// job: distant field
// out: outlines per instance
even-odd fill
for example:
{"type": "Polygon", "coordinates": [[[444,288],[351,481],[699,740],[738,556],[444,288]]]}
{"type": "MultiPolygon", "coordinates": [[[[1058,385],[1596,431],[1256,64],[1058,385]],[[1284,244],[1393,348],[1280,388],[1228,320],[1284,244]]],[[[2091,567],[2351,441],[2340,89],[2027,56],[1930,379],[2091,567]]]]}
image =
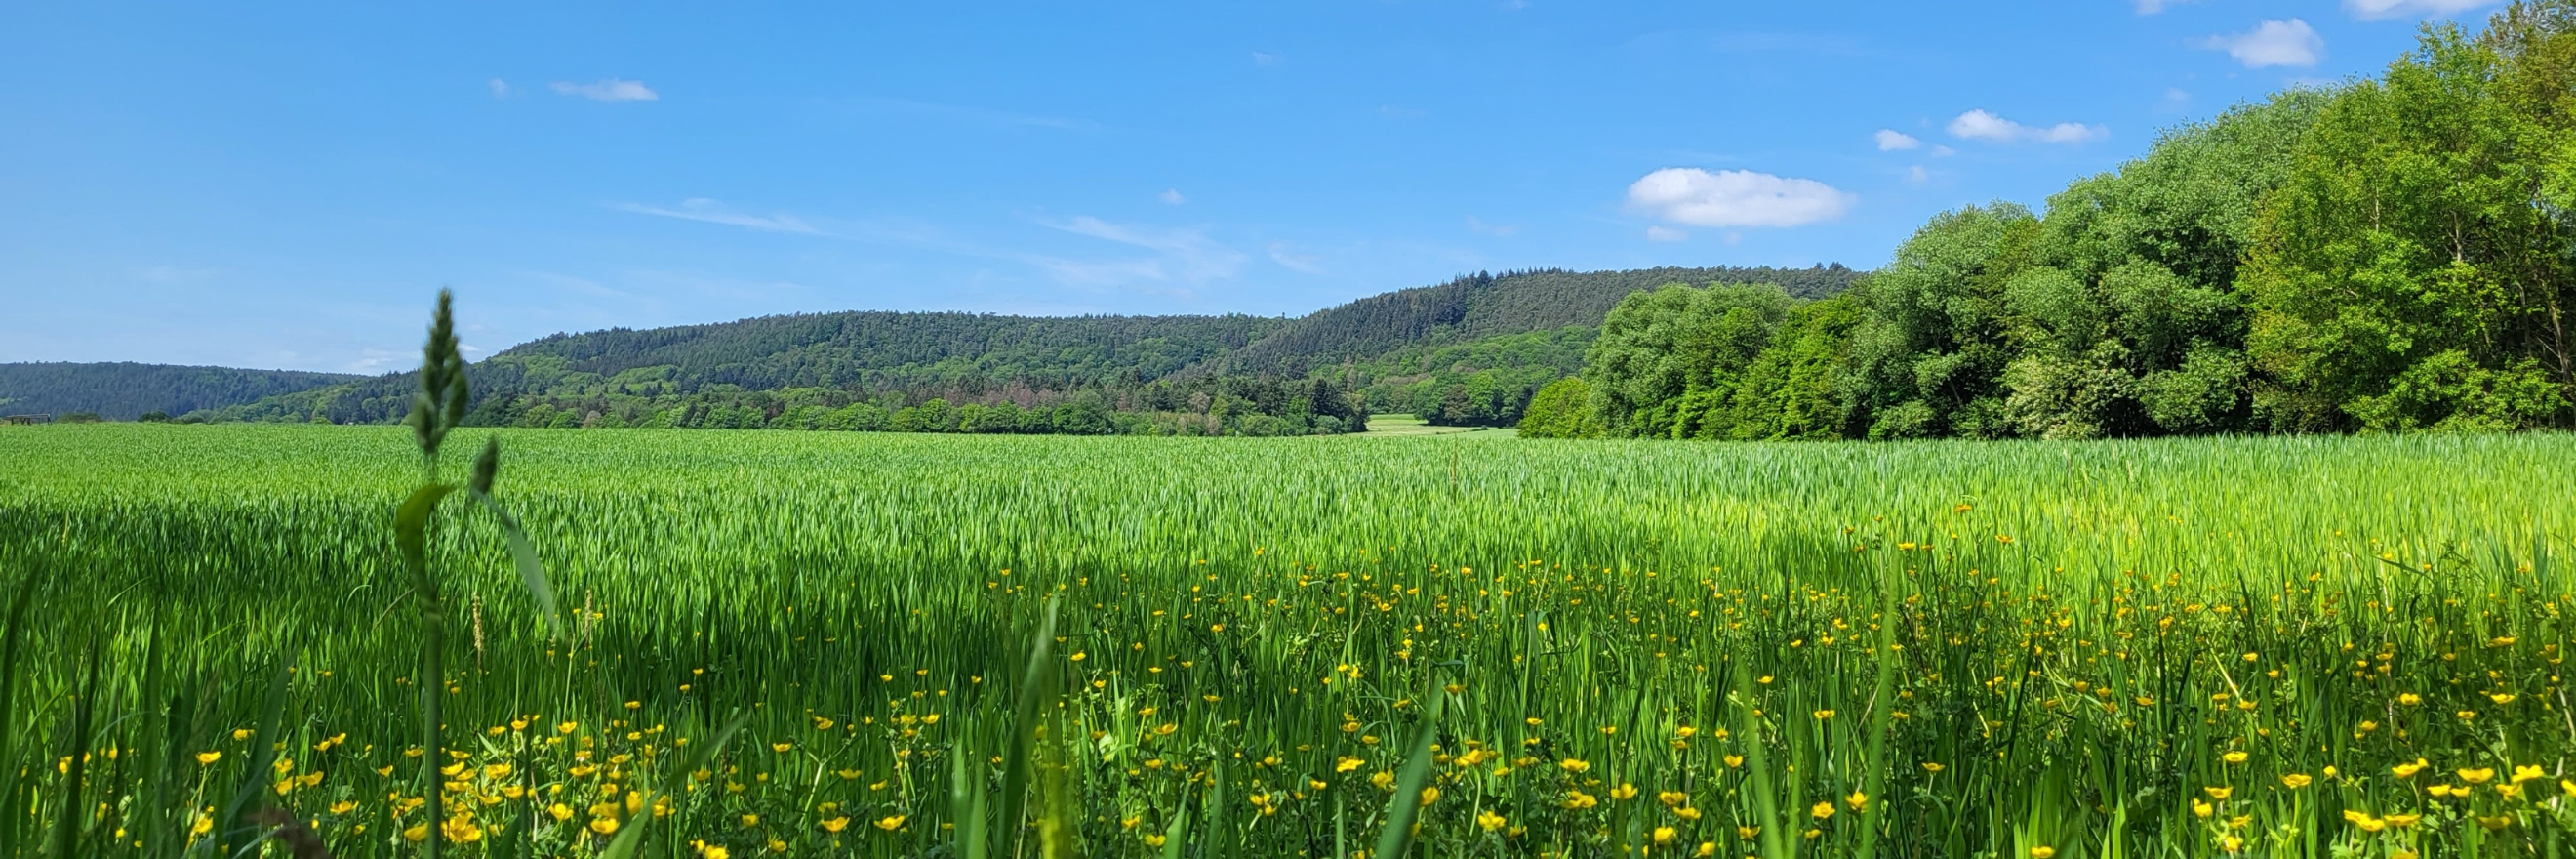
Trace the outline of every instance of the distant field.
{"type": "Polygon", "coordinates": [[[1435,436],[1465,439],[1502,439],[1517,438],[1517,428],[1502,428],[1434,426],[1415,416],[1404,414],[1372,415],[1369,420],[1369,430],[1358,437],[1375,438],[1429,437],[1435,436]]]}
{"type": "Polygon", "coordinates": [[[2522,855],[2566,837],[2572,741],[2557,666],[2569,647],[2576,438],[2561,435],[2229,439],[2091,443],[1717,444],[1522,441],[1489,445],[1356,444],[1344,439],[1165,439],[636,430],[507,430],[497,495],[525,521],[574,621],[571,641],[548,642],[488,520],[453,504],[430,544],[454,606],[443,697],[452,763],[435,785],[419,779],[416,605],[392,552],[392,510],[421,474],[401,427],[112,425],[0,427],[0,587],[40,576],[0,733],[33,783],[8,836],[29,853],[71,824],[109,856],[228,837],[214,825],[238,797],[287,809],[338,856],[408,856],[432,790],[449,803],[451,854],[587,856],[639,825],[661,856],[922,855],[949,850],[963,790],[996,794],[1037,615],[1058,594],[1064,614],[1048,661],[1066,676],[1033,810],[1096,856],[1351,856],[1372,845],[1409,761],[1423,761],[1422,856],[1995,856],[2522,855]],[[744,733],[701,773],[678,763],[730,711],[752,713],[744,733]],[[262,703],[286,655],[297,660],[271,728],[262,703]],[[102,653],[92,696],[82,654],[102,653]]]}

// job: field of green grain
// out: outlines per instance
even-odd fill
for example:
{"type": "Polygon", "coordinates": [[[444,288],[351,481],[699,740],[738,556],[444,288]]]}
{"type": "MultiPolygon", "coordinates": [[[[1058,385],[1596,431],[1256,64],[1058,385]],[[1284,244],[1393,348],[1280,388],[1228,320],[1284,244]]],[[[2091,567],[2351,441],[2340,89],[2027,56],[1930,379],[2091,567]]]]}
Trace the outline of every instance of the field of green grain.
{"type": "Polygon", "coordinates": [[[408,432],[394,427],[101,425],[0,427],[0,601],[27,595],[0,648],[0,853],[32,856],[407,855],[434,841],[456,856],[587,856],[625,848],[660,856],[1363,856],[1405,814],[1417,856],[2031,857],[2560,855],[2574,822],[2576,728],[2557,670],[2570,641],[2576,438],[2557,435],[2034,443],[1737,445],[1344,438],[1207,440],[673,431],[505,431],[496,497],[523,522],[552,583],[565,628],[552,636],[490,518],[451,504],[427,532],[449,607],[440,678],[420,677],[422,632],[394,539],[394,512],[422,475],[408,432]],[[445,731],[425,750],[418,684],[437,683],[445,731]]]}

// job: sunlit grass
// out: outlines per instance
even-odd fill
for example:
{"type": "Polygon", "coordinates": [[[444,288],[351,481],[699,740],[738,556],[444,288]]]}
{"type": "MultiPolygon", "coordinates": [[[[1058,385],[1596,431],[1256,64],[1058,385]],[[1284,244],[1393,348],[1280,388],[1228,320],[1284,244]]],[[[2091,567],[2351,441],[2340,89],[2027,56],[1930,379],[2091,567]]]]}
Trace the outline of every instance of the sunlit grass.
{"type": "Polygon", "coordinates": [[[443,785],[418,778],[417,647],[391,513],[419,478],[419,458],[400,428],[108,425],[0,428],[0,576],[40,575],[5,725],[26,780],[1,826],[16,853],[49,852],[69,819],[86,845],[129,856],[162,806],[173,849],[251,786],[343,857],[408,852],[431,787],[449,803],[451,853],[582,855],[643,820],[667,855],[917,855],[952,843],[958,781],[999,794],[1028,643],[1046,598],[1061,593],[1065,792],[1084,812],[1071,834],[1092,855],[1352,855],[1374,848],[1425,718],[1437,711],[1417,852],[1427,855],[2131,856],[2543,853],[2567,831],[2569,725],[2562,684],[2576,439],[2549,435],[2052,444],[1721,445],[940,437],[774,433],[508,431],[500,494],[533,534],[567,615],[567,641],[551,642],[488,522],[469,518],[431,535],[448,602],[443,785]],[[290,653],[271,765],[249,773],[270,681],[290,653]],[[693,773],[677,762],[733,711],[752,715],[722,757],[693,773]],[[89,737],[72,736],[91,643],[102,653],[89,737]],[[64,814],[75,761],[88,814],[64,814]]]}

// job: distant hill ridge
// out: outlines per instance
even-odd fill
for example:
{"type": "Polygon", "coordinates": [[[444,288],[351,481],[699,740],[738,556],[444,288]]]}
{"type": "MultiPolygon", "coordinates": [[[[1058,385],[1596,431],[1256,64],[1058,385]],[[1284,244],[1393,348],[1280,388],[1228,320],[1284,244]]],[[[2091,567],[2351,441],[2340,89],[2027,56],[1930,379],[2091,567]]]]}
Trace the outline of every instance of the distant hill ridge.
{"type": "Polygon", "coordinates": [[[1634,292],[1667,284],[1771,282],[1803,300],[1824,297],[1848,288],[1860,274],[1836,263],[1803,269],[1717,267],[1713,268],[1662,268],[1580,273],[1556,268],[1466,275],[1438,285],[1405,289],[1363,298],[1290,321],[1281,330],[1195,370],[1205,372],[1281,372],[1297,375],[1320,365],[1372,357],[1409,346],[1435,345],[1575,326],[1597,327],[1620,299],[1634,292]]]}
{"type": "Polygon", "coordinates": [[[0,415],[90,413],[112,420],[132,420],[154,411],[175,416],[202,409],[214,409],[367,378],[355,375],[298,371],[144,364],[129,362],[90,363],[42,362],[0,364],[0,415]]]}
{"type": "MultiPolygon", "coordinates": [[[[856,311],[759,317],[721,323],[554,334],[511,347],[469,368],[478,402],[533,397],[655,396],[729,390],[828,389],[977,395],[999,390],[1062,391],[1224,375],[1299,376],[1334,365],[1451,344],[1563,329],[1597,327],[1620,297],[1668,283],[1768,282],[1804,299],[1829,295],[1848,287],[1860,274],[1838,264],[1806,268],[1667,268],[1598,272],[1543,269],[1466,275],[1444,283],[1372,296],[1293,319],[1242,315],[1029,317],[947,312],[856,311]]],[[[374,377],[125,364],[81,378],[97,391],[122,390],[111,409],[106,400],[53,397],[42,403],[98,402],[101,415],[121,419],[156,409],[176,414],[201,410],[218,419],[390,422],[406,412],[414,384],[408,372],[374,377]],[[241,374],[238,382],[200,385],[184,398],[172,389],[156,400],[144,380],[209,372],[241,374]]],[[[9,382],[15,369],[61,365],[0,365],[0,403],[23,397],[9,382]]]]}

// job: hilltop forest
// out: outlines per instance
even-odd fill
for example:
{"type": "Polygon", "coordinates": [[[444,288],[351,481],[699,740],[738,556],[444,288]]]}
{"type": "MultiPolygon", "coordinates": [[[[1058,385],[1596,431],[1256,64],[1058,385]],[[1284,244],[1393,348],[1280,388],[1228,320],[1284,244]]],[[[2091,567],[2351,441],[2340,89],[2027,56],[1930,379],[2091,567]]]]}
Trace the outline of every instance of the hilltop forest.
{"type": "MultiPolygon", "coordinates": [[[[718,324],[551,335],[513,347],[468,368],[475,398],[468,423],[510,426],[732,428],[990,433],[1302,435],[1360,431],[1372,413],[1411,412],[1444,424],[1512,425],[1540,387],[1578,371],[1598,325],[1623,296],[1665,284],[1757,280],[1809,298],[1835,294],[1859,276],[1841,265],[1802,269],[1677,268],[1581,273],[1553,269],[1468,275],[1440,284],[1372,296],[1302,317],[1204,316],[1036,318],[956,313],[856,312],[765,317],[718,324]]],[[[190,421],[392,423],[408,409],[417,382],[410,372],[376,377],[315,376],[310,383],[185,402],[154,380],[168,373],[141,365],[0,365],[0,397],[14,396],[28,367],[87,374],[83,386],[48,400],[56,411],[89,409],[119,420],[160,409],[190,421]]],[[[264,379],[255,371],[211,371],[264,379]]]]}
{"type": "Polygon", "coordinates": [[[2167,133],[2144,158],[2071,184],[2038,212],[2003,202],[1938,215],[1855,289],[1815,301],[1762,285],[1676,286],[1630,295],[1609,312],[1579,371],[1536,395],[1520,425],[1524,436],[1728,439],[2096,437],[2196,434],[2503,430],[2576,426],[2576,319],[2576,68],[2576,6],[2519,3],[2479,35],[2437,27],[2380,79],[2285,93],[2167,133]]]}

